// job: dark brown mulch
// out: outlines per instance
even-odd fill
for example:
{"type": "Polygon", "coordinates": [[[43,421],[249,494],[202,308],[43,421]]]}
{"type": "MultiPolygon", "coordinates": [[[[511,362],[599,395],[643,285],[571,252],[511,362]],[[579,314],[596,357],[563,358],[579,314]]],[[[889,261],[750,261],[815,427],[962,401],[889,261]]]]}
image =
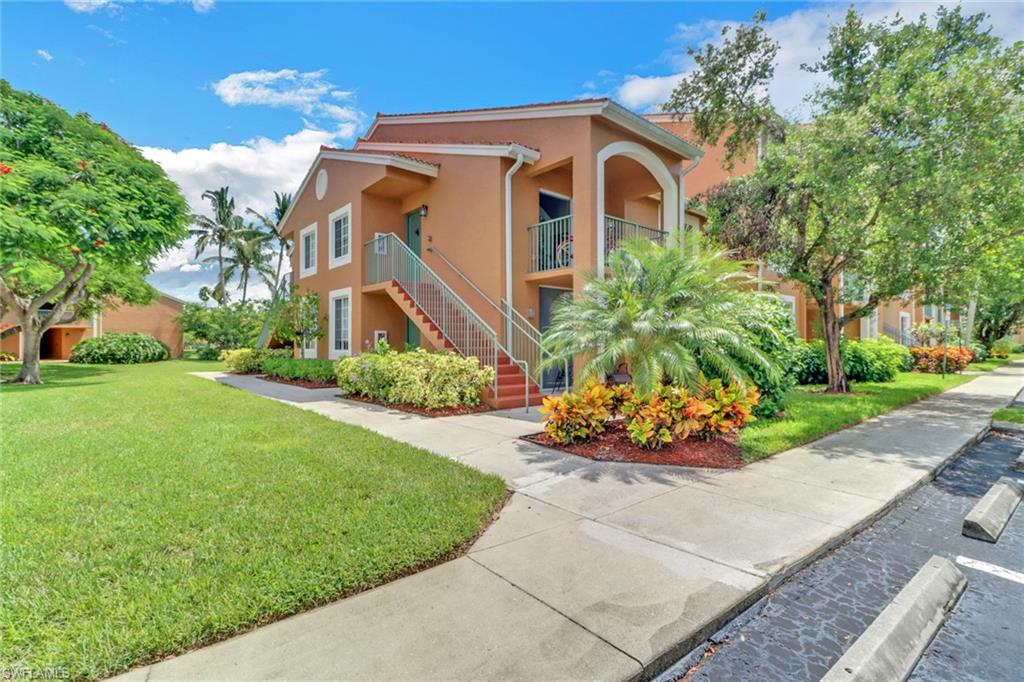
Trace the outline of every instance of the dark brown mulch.
{"type": "Polygon", "coordinates": [[[305,388],[315,389],[326,388],[337,388],[337,382],[322,382],[313,380],[301,379],[291,379],[269,375],[260,375],[260,377],[268,381],[285,384],[293,385],[305,388]]]}
{"type": "Polygon", "coordinates": [[[405,403],[388,403],[376,400],[363,396],[345,394],[340,396],[342,399],[357,401],[428,417],[444,417],[478,413],[490,411],[492,408],[485,403],[481,403],[475,406],[465,406],[441,408],[427,408],[405,403]]]}
{"type": "Polygon", "coordinates": [[[523,436],[524,440],[599,461],[642,463],[712,468],[741,468],[744,464],[738,443],[738,435],[732,434],[710,440],[701,440],[693,437],[668,443],[658,450],[648,450],[637,446],[630,441],[623,421],[616,421],[608,424],[604,433],[590,441],[568,445],[557,444],[544,432],[523,436]]]}

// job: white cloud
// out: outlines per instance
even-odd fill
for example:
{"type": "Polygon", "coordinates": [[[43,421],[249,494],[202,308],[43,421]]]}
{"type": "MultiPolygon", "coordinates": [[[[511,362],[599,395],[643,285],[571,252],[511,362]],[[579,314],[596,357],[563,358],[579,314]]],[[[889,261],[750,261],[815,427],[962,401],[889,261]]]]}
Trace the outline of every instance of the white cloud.
{"type": "Polygon", "coordinates": [[[36,54],[42,59],[48,62],[53,60],[53,55],[48,51],[44,49],[37,49],[36,54]]]}
{"type": "MultiPolygon", "coordinates": [[[[154,147],[141,147],[141,152],[148,158],[160,164],[171,179],[179,184],[194,213],[209,213],[208,203],[200,197],[205,190],[228,186],[236,203],[236,212],[243,213],[247,207],[269,215],[273,207],[273,191],[295,192],[321,145],[339,145],[353,138],[346,125],[333,130],[325,130],[308,127],[278,140],[262,137],[238,144],[216,143],[204,148],[188,148],[177,150],[154,147]]],[[[194,240],[190,239],[157,260],[150,281],[161,290],[189,300],[196,300],[200,286],[212,284],[211,269],[202,267],[195,255],[194,240]]],[[[252,285],[249,296],[268,295],[265,287],[252,285]]]]}
{"type": "Polygon", "coordinates": [[[293,69],[282,69],[275,71],[266,70],[246,71],[231,74],[213,84],[213,91],[229,106],[254,105],[289,108],[311,117],[330,119],[336,125],[345,127],[345,136],[352,136],[365,121],[364,113],[352,105],[342,105],[326,102],[327,97],[342,101],[350,100],[354,94],[350,91],[342,90],[324,79],[327,69],[303,72],[293,69]]]}
{"type": "MultiPolygon", "coordinates": [[[[64,0],[64,4],[73,11],[81,13],[91,14],[101,9],[106,9],[109,13],[115,14],[119,12],[123,9],[123,5],[134,2],[136,0],[121,0],[121,2],[116,2],[113,0],[64,0]]],[[[213,9],[215,5],[215,0],[191,0],[191,5],[194,11],[198,13],[206,13],[213,9]]],[[[151,0],[161,4],[165,4],[170,0],[151,0]]]]}
{"type": "Polygon", "coordinates": [[[101,9],[106,8],[115,12],[118,5],[110,0],[64,0],[65,5],[75,12],[91,14],[101,9]]]}
{"type": "MultiPolygon", "coordinates": [[[[813,5],[776,18],[769,18],[765,25],[767,33],[780,43],[774,80],[768,90],[775,106],[784,113],[799,113],[804,98],[823,78],[801,70],[800,65],[815,63],[827,45],[828,25],[842,20],[848,5],[838,3],[813,5]]],[[[710,41],[717,44],[721,42],[721,29],[727,24],[717,20],[705,20],[690,24],[679,24],[670,41],[674,46],[664,57],[674,71],[670,74],[649,76],[627,75],[617,89],[617,97],[625,105],[638,110],[658,110],[677,84],[693,67],[693,61],[685,52],[686,45],[698,45],[710,41]]],[[[1024,4],[993,1],[961,3],[966,13],[985,12],[989,14],[994,34],[1009,42],[1024,39],[1024,4]]],[[[922,13],[933,14],[939,3],[910,2],[881,2],[862,4],[857,7],[870,22],[899,15],[911,20],[922,13]]]]}

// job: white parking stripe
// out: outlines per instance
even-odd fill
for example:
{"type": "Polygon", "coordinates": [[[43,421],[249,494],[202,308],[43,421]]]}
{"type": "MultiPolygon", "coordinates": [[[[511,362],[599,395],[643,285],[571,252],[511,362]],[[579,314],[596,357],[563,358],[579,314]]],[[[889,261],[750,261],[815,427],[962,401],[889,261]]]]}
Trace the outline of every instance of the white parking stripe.
{"type": "Polygon", "coordinates": [[[996,576],[1016,582],[1020,584],[1024,584],[1024,574],[1007,569],[997,565],[963,556],[957,556],[956,561],[959,564],[971,568],[989,573],[996,576]]]}

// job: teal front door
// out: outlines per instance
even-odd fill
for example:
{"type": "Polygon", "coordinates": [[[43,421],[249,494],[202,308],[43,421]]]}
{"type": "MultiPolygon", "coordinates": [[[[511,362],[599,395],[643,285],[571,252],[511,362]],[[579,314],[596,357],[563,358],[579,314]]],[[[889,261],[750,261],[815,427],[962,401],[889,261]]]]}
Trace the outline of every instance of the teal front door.
{"type": "MultiPolygon", "coordinates": [[[[405,215],[406,227],[406,243],[412,252],[417,256],[421,256],[421,246],[422,242],[421,233],[421,217],[418,210],[405,215]]],[[[407,348],[418,348],[421,342],[419,330],[410,318],[406,317],[406,344],[407,348]]]]}

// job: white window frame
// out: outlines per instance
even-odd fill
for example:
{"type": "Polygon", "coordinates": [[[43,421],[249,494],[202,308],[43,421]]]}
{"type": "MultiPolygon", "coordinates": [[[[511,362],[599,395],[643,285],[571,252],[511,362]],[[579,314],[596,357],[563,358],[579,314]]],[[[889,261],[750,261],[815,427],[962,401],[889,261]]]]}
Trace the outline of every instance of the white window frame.
{"type": "Polygon", "coordinates": [[[353,310],[352,287],[344,288],[330,291],[328,298],[328,323],[329,327],[328,334],[329,339],[328,356],[331,360],[352,355],[352,326],[353,310]],[[348,322],[347,349],[337,349],[335,334],[335,300],[345,297],[348,301],[348,322]]]}
{"type": "Polygon", "coordinates": [[[780,300],[788,304],[790,308],[790,315],[794,330],[797,329],[798,323],[797,309],[795,295],[780,294],[776,294],[780,300]]]}
{"type": "Polygon", "coordinates": [[[313,223],[299,231],[299,277],[303,278],[315,275],[317,271],[317,223],[313,223]],[[312,253],[312,266],[309,268],[305,267],[306,259],[306,235],[312,233],[312,242],[313,246],[312,253]]]}
{"type": "Polygon", "coordinates": [[[905,345],[909,345],[913,332],[913,325],[911,312],[899,311],[899,325],[898,332],[900,336],[899,342],[905,345]],[[907,321],[906,330],[906,334],[904,337],[903,320],[907,321]]]}
{"type": "Polygon", "coordinates": [[[377,345],[381,342],[388,343],[389,339],[389,334],[388,330],[378,329],[374,331],[374,343],[373,348],[376,349],[377,345]]]}
{"type": "Polygon", "coordinates": [[[331,213],[328,218],[329,246],[329,269],[336,268],[350,263],[352,259],[353,233],[352,222],[352,204],[349,203],[344,206],[331,213]],[[347,217],[348,221],[348,252],[336,257],[335,250],[336,236],[335,232],[336,228],[336,222],[343,217],[347,217]]]}
{"type": "Polygon", "coordinates": [[[386,238],[388,233],[375,232],[374,243],[374,255],[388,255],[388,242],[386,238]]]}
{"type": "Polygon", "coordinates": [[[870,314],[863,316],[860,320],[860,325],[861,339],[877,339],[880,316],[877,306],[870,314]]]}
{"type": "Polygon", "coordinates": [[[317,339],[310,337],[308,338],[304,338],[300,351],[301,357],[305,359],[317,359],[317,339]]]}

